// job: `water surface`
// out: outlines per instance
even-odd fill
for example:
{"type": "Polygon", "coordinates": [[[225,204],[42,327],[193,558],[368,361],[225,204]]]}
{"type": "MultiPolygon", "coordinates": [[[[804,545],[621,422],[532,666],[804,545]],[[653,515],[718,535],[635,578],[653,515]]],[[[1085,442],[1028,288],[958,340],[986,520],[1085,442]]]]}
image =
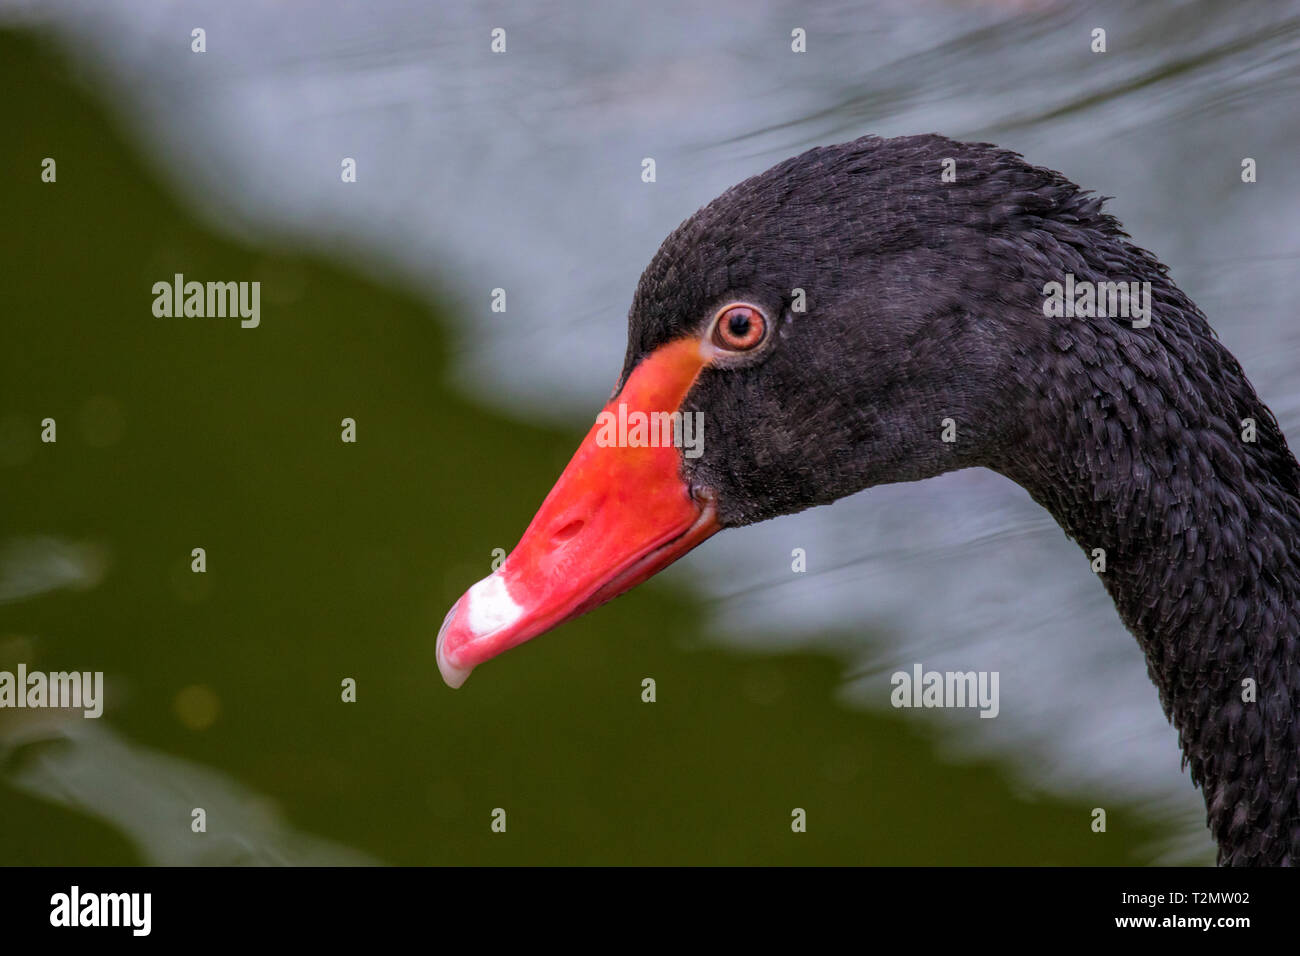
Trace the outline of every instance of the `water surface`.
{"type": "Polygon", "coordinates": [[[110,673],[114,709],[102,723],[52,748],[43,728],[6,763],[3,818],[16,859],[205,859],[186,829],[196,789],[238,807],[218,848],[251,859],[439,861],[1131,862],[1210,859],[1200,808],[1138,652],[1080,553],[1017,486],[982,471],[871,491],[831,507],[714,538],[667,578],[485,668],[457,695],[437,682],[431,639],[445,607],[515,541],[621,367],[625,314],[637,276],[666,232],[726,186],[812,144],[930,130],[1007,145],[1114,199],[1109,206],[1202,307],[1289,433],[1300,429],[1295,314],[1284,287],[1298,255],[1295,99],[1300,12],[1293,4],[883,5],[787,4],[538,6],[524,16],[503,5],[375,3],[321,13],[245,2],[149,10],[127,2],[0,4],[0,16],[47,39],[5,38],[6,129],[17,131],[4,198],[10,232],[3,407],[3,653],[110,673]],[[257,331],[152,320],[147,287],[174,272],[264,280],[264,323],[257,331]],[[928,667],[1001,671],[1002,715],[891,711],[888,675],[919,660],[928,667]],[[218,701],[218,716],[197,730],[179,716],[191,700],[218,701]],[[62,149],[56,194],[27,172],[62,149]],[[39,446],[31,422],[59,416],[60,444],[39,446]],[[815,827],[792,839],[790,807],[812,805],[815,827]],[[213,557],[202,585],[187,570],[195,541],[213,557]],[[508,808],[511,839],[492,840],[487,814],[508,808]],[[1093,806],[1112,809],[1107,835],[1086,827],[1093,806]],[[487,53],[488,30],[507,27],[508,54],[487,53]],[[360,680],[357,705],[337,702],[341,677],[360,680]],[[342,416],[358,418],[362,441],[337,441],[342,416]],[[153,802],[126,798],[141,779],[158,781],[153,802]],[[358,183],[339,184],[340,157],[357,158],[358,183]],[[809,53],[788,52],[792,27],[808,30],[809,53]],[[640,703],[642,677],[659,680],[659,703],[640,703]],[[1257,159],[1260,182],[1240,183],[1241,157],[1257,159]],[[208,53],[188,51],[192,26],[208,30],[208,53]],[[509,290],[508,314],[488,310],[494,287],[509,290]],[[807,549],[809,573],[790,573],[793,547],[807,549]],[[1088,50],[1095,26],[1107,28],[1108,53],[1088,50]],[[657,182],[639,181],[645,156],[656,158],[657,182]]]}

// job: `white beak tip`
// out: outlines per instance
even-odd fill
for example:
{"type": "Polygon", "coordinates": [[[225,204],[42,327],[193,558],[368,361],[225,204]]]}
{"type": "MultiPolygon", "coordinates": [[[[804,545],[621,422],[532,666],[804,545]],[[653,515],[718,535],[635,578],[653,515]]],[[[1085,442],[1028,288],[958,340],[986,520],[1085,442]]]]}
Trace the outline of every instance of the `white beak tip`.
{"type": "Polygon", "coordinates": [[[450,689],[459,689],[465,682],[474,669],[460,667],[451,663],[444,654],[444,636],[459,607],[459,600],[449,611],[445,617],[439,631],[436,647],[436,657],[439,670],[444,681],[450,689]]]}

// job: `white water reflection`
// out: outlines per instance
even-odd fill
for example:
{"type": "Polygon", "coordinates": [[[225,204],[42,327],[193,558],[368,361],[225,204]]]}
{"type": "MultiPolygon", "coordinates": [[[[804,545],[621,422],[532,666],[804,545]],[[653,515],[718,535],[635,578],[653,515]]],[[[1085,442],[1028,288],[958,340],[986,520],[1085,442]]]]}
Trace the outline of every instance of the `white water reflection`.
{"type": "Polygon", "coordinates": [[[0,540],[0,604],[19,601],[62,589],[87,590],[99,586],[110,563],[106,546],[100,543],[74,542],[50,535],[0,540]]]}
{"type": "MultiPolygon", "coordinates": [[[[86,719],[80,709],[37,708],[0,710],[0,783],[33,797],[103,821],[130,840],[143,863],[154,865],[368,865],[378,862],[357,850],[293,828],[274,801],[218,771],[134,742],[101,719],[86,719]],[[192,829],[194,808],[202,808],[212,825],[199,835],[192,829]]],[[[31,598],[67,589],[83,591],[98,586],[108,565],[103,545],[47,537],[0,540],[0,602],[31,598]]],[[[36,660],[41,642],[25,636],[0,632],[0,670],[36,660]]]]}
{"type": "MultiPolygon", "coordinates": [[[[428,294],[460,303],[456,379],[482,402],[584,428],[621,366],[626,311],[638,274],[670,228],[727,186],[813,143],[932,130],[1000,142],[1106,195],[1136,241],[1154,250],[1208,315],[1292,437],[1300,436],[1299,335],[1287,286],[1300,252],[1296,42],[1300,15],[1294,4],[1111,3],[1094,6],[919,3],[805,5],[791,2],[559,4],[452,3],[262,4],[246,1],[160,5],[122,0],[0,2],[1,15],[52,24],[107,101],[117,107],[184,200],[235,234],[279,237],[400,278],[428,294]],[[1242,156],[1258,160],[1261,181],[1244,187],[1238,177],[1242,156]],[[489,29],[508,29],[508,54],[488,53],[489,29]],[[488,311],[493,287],[509,290],[508,315],[488,311]],[[809,53],[788,52],[792,27],[808,30],[809,53]],[[341,158],[357,158],[359,182],[339,183],[341,158]],[[207,29],[208,53],[189,53],[189,30],[207,29]],[[1107,29],[1109,53],[1089,52],[1093,27],[1107,29]],[[641,184],[640,161],[655,157],[659,181],[641,184]]],[[[714,596],[720,638],[749,648],[805,645],[829,649],[846,660],[846,696],[870,707],[888,706],[888,672],[921,660],[927,667],[1002,671],[1002,717],[992,722],[927,711],[939,741],[958,755],[990,753],[1023,767],[1023,780],[1103,799],[1124,795],[1186,822],[1187,852],[1207,858],[1201,802],[1179,767],[1179,754],[1138,651],[1080,553],[1019,488],[991,474],[966,472],[915,485],[880,488],[830,507],[713,539],[677,574],[714,596]],[[808,549],[809,574],[790,574],[790,548],[808,549]],[[887,641],[865,645],[862,632],[885,633],[887,641]]]]}
{"type": "Polygon", "coordinates": [[[167,866],[292,865],[296,866],[365,865],[378,862],[352,848],[294,829],[272,799],[249,788],[220,771],[135,743],[104,723],[47,711],[24,723],[8,720],[0,724],[0,780],[19,791],[106,822],[130,840],[145,864],[167,866]],[[193,832],[195,807],[205,811],[205,832],[193,832]]]}

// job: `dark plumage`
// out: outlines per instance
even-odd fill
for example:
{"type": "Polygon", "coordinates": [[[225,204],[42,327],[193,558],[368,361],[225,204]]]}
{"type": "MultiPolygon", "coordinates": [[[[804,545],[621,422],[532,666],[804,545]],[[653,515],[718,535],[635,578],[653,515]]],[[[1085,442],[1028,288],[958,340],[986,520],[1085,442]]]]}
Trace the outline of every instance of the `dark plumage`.
{"type": "Polygon", "coordinates": [[[1133,245],[1098,197],[1006,150],[929,135],[886,140],[871,137],[806,152],[734,187],[678,227],[649,264],[633,299],[623,380],[652,349],[702,329],[719,306],[734,299],[759,304],[779,327],[765,346],[727,366],[704,369],[684,406],[707,416],[703,457],[682,461],[686,481],[715,490],[722,524],[741,525],[825,503],[876,484],[920,479],[958,468],[988,466],[1021,484],[1087,552],[1106,549],[1104,584],[1148,658],[1148,668],[1208,807],[1208,822],[1225,864],[1300,863],[1300,655],[1297,644],[1300,591],[1300,471],[1272,415],[1198,310],[1151,254],[1133,245]],[[1152,283],[1152,324],[1140,330],[1121,318],[1045,318],[1043,287],[1067,273],[1091,281],[1139,280],[1152,283]],[[956,159],[956,182],[941,182],[943,159],[956,159]],[[941,421],[955,421],[957,442],[940,441],[941,421]],[[796,287],[806,291],[807,312],[790,311],[796,287]],[[1257,422],[1257,441],[1242,441],[1243,419],[1257,422]],[[1256,701],[1242,701],[1246,678],[1257,682],[1256,701]]]}

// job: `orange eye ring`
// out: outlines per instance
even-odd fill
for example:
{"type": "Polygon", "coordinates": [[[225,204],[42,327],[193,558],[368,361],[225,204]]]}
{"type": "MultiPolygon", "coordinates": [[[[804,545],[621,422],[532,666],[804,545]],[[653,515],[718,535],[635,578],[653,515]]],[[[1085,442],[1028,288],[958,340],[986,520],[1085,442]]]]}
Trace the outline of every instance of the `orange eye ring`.
{"type": "Polygon", "coordinates": [[[767,322],[762,312],[753,306],[737,304],[728,306],[721,311],[714,324],[712,336],[713,344],[719,348],[729,351],[737,352],[750,351],[759,345],[765,338],[767,327],[767,322]]]}

